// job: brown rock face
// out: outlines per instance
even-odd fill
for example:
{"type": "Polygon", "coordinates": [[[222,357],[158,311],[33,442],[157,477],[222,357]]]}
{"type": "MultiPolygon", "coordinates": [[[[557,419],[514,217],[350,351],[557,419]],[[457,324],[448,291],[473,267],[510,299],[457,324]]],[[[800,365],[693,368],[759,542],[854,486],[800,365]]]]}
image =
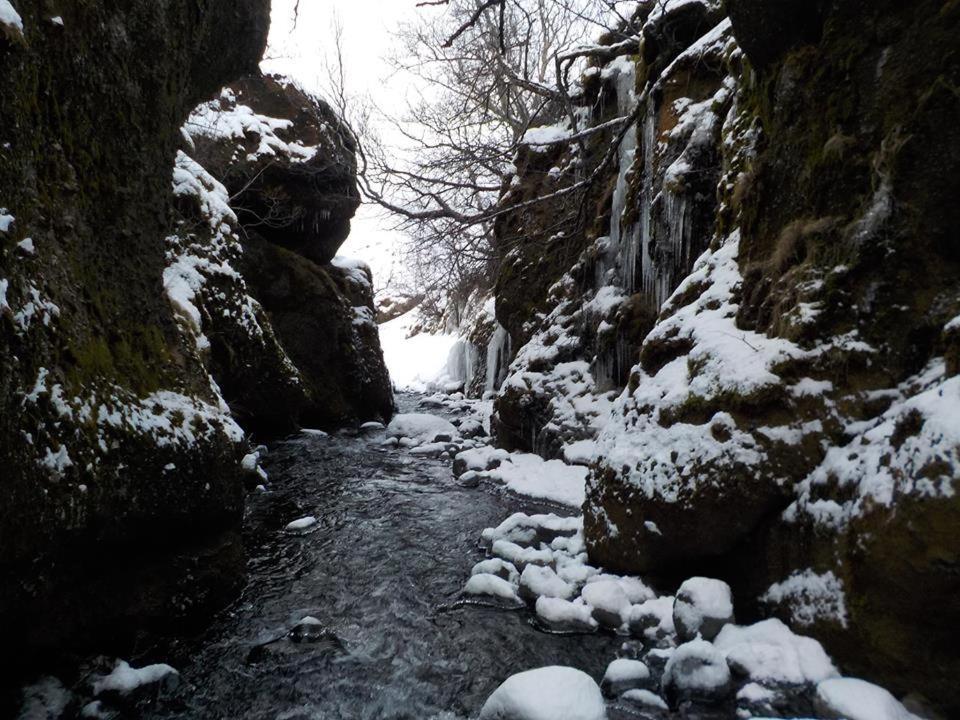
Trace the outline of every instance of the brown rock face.
{"type": "MultiPolygon", "coordinates": [[[[58,596],[104,598],[95,573],[63,572],[62,567],[83,568],[95,553],[113,554],[118,563],[162,545],[166,551],[238,523],[243,504],[239,469],[243,435],[221,406],[191,339],[181,332],[163,287],[165,241],[176,219],[170,178],[181,125],[191,108],[227,80],[255,68],[266,42],[270,7],[259,0],[205,0],[187,3],[127,2],[64,3],[52,14],[49,3],[27,0],[16,3],[24,25],[23,37],[0,36],[0,206],[12,219],[0,236],[0,460],[4,491],[0,499],[0,613],[9,632],[3,660],[14,654],[18,669],[28,665],[32,655],[16,650],[58,596]]],[[[59,627],[48,639],[59,654],[76,618],[63,612],[54,616],[59,627]]],[[[98,602],[98,623],[111,625],[125,601],[98,602]]],[[[172,603],[169,595],[157,595],[157,604],[172,603]]]]}

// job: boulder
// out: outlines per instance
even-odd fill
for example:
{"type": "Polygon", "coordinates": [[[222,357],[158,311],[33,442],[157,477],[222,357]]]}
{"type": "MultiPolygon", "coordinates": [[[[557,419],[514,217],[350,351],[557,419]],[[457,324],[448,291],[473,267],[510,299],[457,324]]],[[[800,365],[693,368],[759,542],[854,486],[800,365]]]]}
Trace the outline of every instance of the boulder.
{"type": "Polygon", "coordinates": [[[713,640],[725,625],[734,621],[733,607],[731,590],[728,584],[719,580],[700,577],[685,580],[676,593],[673,609],[673,621],[678,637],[681,641],[687,641],[699,636],[706,640],[713,640]]]}
{"type": "Polygon", "coordinates": [[[600,689],[589,675],[573,668],[554,666],[529,670],[511,676],[492,693],[480,711],[480,720],[606,720],[606,708],[600,689]]]}

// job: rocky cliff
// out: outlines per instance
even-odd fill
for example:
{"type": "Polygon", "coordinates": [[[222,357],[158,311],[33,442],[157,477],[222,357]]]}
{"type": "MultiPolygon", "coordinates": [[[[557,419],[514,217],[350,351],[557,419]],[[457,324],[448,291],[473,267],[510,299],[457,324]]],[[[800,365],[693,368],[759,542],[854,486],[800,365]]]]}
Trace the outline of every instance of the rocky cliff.
{"type": "MultiPolygon", "coordinates": [[[[354,143],[335,111],[285,78],[254,75],[243,78],[223,89],[218,99],[199,105],[183,125],[184,152],[223,185],[223,197],[235,219],[236,270],[243,279],[256,311],[264,314],[281,348],[268,352],[249,346],[246,338],[214,328],[210,332],[212,371],[231,408],[245,427],[273,434],[300,424],[330,428],[357,420],[387,420],[393,411],[392,390],[379,345],[370,271],[360,263],[334,257],[350,231],[350,221],[359,204],[354,143]]],[[[219,303],[214,286],[204,299],[214,309],[219,303]]],[[[212,252],[217,243],[205,243],[212,252]]]]}
{"type": "Polygon", "coordinates": [[[274,434],[307,422],[327,425],[389,415],[393,403],[374,328],[369,271],[354,263],[330,261],[346,234],[357,203],[352,152],[329,109],[289,86],[260,78],[256,67],[268,36],[269,4],[261,0],[60,4],[25,0],[0,4],[0,470],[0,616],[9,632],[0,660],[22,670],[45,648],[64,660],[74,642],[96,638],[100,649],[129,642],[137,631],[183,622],[199,606],[214,607],[239,579],[243,561],[232,533],[242,517],[244,474],[258,472],[241,428],[274,434]],[[185,120],[214,112],[206,101],[220,94],[215,106],[268,125],[245,127],[227,143],[211,140],[185,120]],[[274,116],[258,115],[221,87],[246,74],[236,91],[274,116]],[[265,145],[269,160],[258,164],[260,146],[276,140],[295,155],[265,145]]]}
{"type": "Polygon", "coordinates": [[[495,314],[518,348],[496,402],[495,427],[502,445],[592,464],[584,516],[590,555],[608,567],[669,577],[700,571],[731,580],[747,613],[781,615],[820,637],[847,667],[903,692],[918,690],[951,713],[960,706],[955,688],[960,509],[955,491],[960,465],[960,292],[956,235],[960,139],[955,132],[960,66],[952,38],[960,27],[957,3],[826,3],[678,0],[640,7],[640,39],[606,38],[576,100],[581,126],[598,130],[586,138],[555,145],[552,138],[577,135],[569,121],[529,134],[504,201],[509,204],[575,184],[612,143],[617,157],[567,208],[568,221],[557,225],[558,211],[519,208],[501,220],[502,260],[495,314]]]}

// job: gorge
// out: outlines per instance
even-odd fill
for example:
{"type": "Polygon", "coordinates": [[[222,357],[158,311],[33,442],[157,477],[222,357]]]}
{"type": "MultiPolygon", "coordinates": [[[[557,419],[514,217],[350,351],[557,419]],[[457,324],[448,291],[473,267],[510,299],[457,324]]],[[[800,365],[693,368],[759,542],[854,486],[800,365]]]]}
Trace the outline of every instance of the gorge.
{"type": "Polygon", "coordinates": [[[579,38],[584,60],[561,111],[531,123],[516,148],[489,221],[496,270],[489,289],[466,302],[445,373],[417,395],[392,385],[380,337],[401,312],[376,299],[370,267],[339,255],[364,191],[365,150],[340,112],[293,80],[260,70],[271,20],[268,0],[103,3],[0,0],[0,615],[6,628],[0,713],[8,717],[491,718],[800,718],[894,720],[949,718],[960,711],[955,679],[960,667],[960,244],[960,140],[955,121],[960,115],[960,4],[954,1],[659,0],[639,3],[601,38],[579,38]],[[576,693],[568,707],[551,706],[550,691],[576,693]]]}

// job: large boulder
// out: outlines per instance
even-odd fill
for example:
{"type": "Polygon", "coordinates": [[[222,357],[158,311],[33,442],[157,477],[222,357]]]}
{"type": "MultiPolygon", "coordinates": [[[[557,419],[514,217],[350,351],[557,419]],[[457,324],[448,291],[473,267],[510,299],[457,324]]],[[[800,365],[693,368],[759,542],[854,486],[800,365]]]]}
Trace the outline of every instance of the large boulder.
{"type": "Polygon", "coordinates": [[[213,334],[213,372],[231,408],[253,429],[272,434],[284,433],[297,423],[331,428],[356,420],[388,419],[393,410],[392,390],[379,343],[370,270],[361,264],[334,257],[349,232],[351,219],[359,203],[354,142],[337,114],[324,102],[302,90],[285,78],[252,74],[222,89],[218,98],[197,107],[184,125],[185,151],[224,186],[239,229],[241,249],[234,265],[254,301],[255,311],[264,315],[274,335],[269,352],[248,353],[248,339],[221,332],[213,334]]]}
{"type": "MultiPolygon", "coordinates": [[[[266,42],[270,5],[264,0],[208,0],[192,3],[158,3],[147,0],[61,4],[55,14],[40,0],[17,1],[18,28],[0,22],[0,307],[0,461],[4,488],[0,501],[0,615],[8,632],[3,658],[23,671],[44,645],[62,657],[81,617],[87,639],[109,627],[112,639],[121,638],[132,623],[121,620],[132,606],[163,608],[171,618],[182,601],[183,566],[171,590],[160,559],[234,526],[241,516],[243,436],[212,382],[194,334],[184,331],[163,285],[168,238],[177,231],[171,179],[181,125],[192,107],[232,78],[255,69],[266,42]],[[148,599],[110,578],[118,578],[155,577],[154,594],[148,599]]],[[[204,598],[208,580],[216,592],[229,586],[217,572],[217,554],[192,550],[190,555],[210,564],[195,572],[194,598],[204,598]]]]}

